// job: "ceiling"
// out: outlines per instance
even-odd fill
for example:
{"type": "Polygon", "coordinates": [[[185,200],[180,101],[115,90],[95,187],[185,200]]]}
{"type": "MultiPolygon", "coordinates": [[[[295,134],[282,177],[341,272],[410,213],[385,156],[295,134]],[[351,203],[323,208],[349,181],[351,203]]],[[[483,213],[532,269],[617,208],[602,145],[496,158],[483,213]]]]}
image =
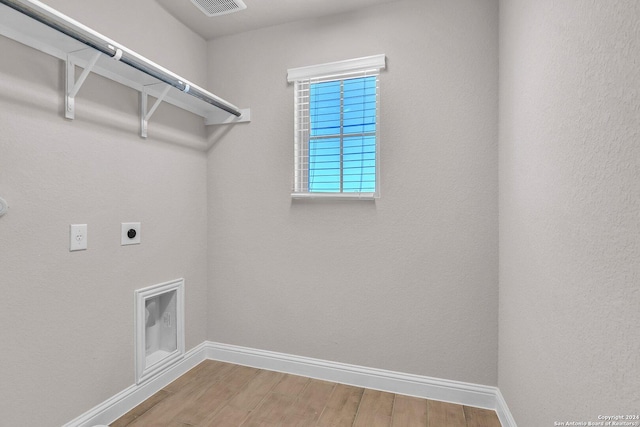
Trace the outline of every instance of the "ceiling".
{"type": "Polygon", "coordinates": [[[387,3],[398,0],[243,0],[247,7],[245,10],[216,17],[207,17],[189,0],[155,0],[167,11],[187,26],[207,40],[215,38],[303,19],[319,17],[346,12],[378,4],[387,3]]]}

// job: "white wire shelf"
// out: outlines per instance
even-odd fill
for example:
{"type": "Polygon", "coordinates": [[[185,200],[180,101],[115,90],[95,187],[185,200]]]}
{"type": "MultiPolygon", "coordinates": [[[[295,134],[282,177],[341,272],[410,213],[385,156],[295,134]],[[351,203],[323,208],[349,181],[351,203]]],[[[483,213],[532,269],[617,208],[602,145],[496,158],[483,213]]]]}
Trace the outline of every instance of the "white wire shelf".
{"type": "Polygon", "coordinates": [[[67,65],[67,80],[65,116],[72,120],[75,107],[74,98],[88,74],[92,72],[141,92],[141,136],[146,137],[147,123],[160,102],[166,102],[202,117],[206,125],[226,124],[250,121],[250,109],[241,109],[168,70],[36,0],[0,0],[0,35],[4,36],[65,61],[67,65]],[[75,32],[106,47],[102,50],[91,47],[64,32],[69,33],[75,32]],[[6,4],[11,4],[28,9],[38,16],[38,20],[6,4]],[[151,108],[147,110],[147,95],[153,96],[157,101],[151,108]],[[75,66],[81,67],[84,71],[76,80],[75,76],[75,66]],[[40,21],[40,16],[63,30],[62,31],[40,21]],[[105,54],[110,50],[114,51],[112,56],[105,54]],[[139,65],[140,69],[134,68],[133,64],[139,65]]]}

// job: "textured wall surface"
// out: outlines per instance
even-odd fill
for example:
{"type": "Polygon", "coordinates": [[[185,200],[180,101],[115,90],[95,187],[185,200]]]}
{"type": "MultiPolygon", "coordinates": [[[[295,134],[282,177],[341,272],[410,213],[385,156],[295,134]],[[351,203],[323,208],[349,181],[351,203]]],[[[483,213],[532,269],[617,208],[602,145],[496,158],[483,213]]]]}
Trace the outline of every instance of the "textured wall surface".
{"type": "Polygon", "coordinates": [[[474,0],[401,1],[342,15],[284,25],[206,42],[177,22],[153,1],[109,1],[51,0],[46,3],[242,107],[252,108],[252,123],[204,130],[201,119],[163,104],[151,120],[148,141],[138,138],[138,93],[91,75],[77,98],[76,120],[63,120],[63,66],[59,61],[0,37],[0,72],[0,195],[10,201],[10,213],[0,219],[1,325],[0,425],[61,425],[133,383],[133,289],[180,277],[186,277],[187,349],[205,339],[404,372],[499,386],[520,427],[552,426],[554,421],[597,421],[597,416],[639,412],[640,363],[640,133],[640,3],[631,0],[597,1],[503,0],[474,0]],[[286,69],[385,52],[388,66],[381,76],[381,198],[375,202],[292,201],[290,196],[293,162],[293,87],[286,82],[286,69]],[[89,223],[89,250],[68,252],[68,224],[89,223]],[[120,221],[142,221],[143,245],[119,246],[120,221]],[[208,156],[190,149],[207,139],[214,145],[208,156]]]}
{"type": "Polygon", "coordinates": [[[107,1],[93,0],[46,0],[44,3],[115,41],[129,48],[190,81],[206,88],[207,79],[206,66],[207,62],[206,51],[206,41],[189,29],[158,5],[155,0],[111,0],[107,1]]]}
{"type": "Polygon", "coordinates": [[[209,43],[210,88],[241,107],[251,107],[252,123],[212,131],[208,172],[210,269],[209,338],[215,341],[380,368],[492,385],[497,382],[497,66],[497,1],[428,1],[397,2],[328,18],[299,22],[215,40],[209,43]],[[389,67],[381,75],[381,199],[374,202],[292,201],[290,196],[293,165],[293,86],[286,83],[287,68],[386,53],[389,67]]]}
{"type": "Polygon", "coordinates": [[[601,2],[576,0],[567,1],[511,0],[500,3],[500,324],[499,385],[520,427],[552,426],[555,421],[597,421],[597,415],[636,414],[640,412],[640,68],[640,3],[634,0],[601,2]]]}
{"type": "MultiPolygon", "coordinates": [[[[206,137],[201,119],[167,105],[161,105],[149,124],[149,140],[139,138],[139,99],[135,91],[91,74],[76,98],[76,120],[68,121],[63,118],[64,65],[58,60],[0,36],[0,162],[0,195],[10,203],[10,211],[0,219],[0,342],[0,426],[60,426],[134,383],[133,290],[184,276],[186,291],[186,344],[188,349],[206,340],[206,221],[206,155],[183,146],[201,145],[206,137]],[[88,223],[88,251],[69,252],[69,227],[73,223],[88,223]],[[120,247],[120,222],[142,222],[142,245],[120,247]]],[[[103,31],[109,35],[107,22],[103,31]]]]}

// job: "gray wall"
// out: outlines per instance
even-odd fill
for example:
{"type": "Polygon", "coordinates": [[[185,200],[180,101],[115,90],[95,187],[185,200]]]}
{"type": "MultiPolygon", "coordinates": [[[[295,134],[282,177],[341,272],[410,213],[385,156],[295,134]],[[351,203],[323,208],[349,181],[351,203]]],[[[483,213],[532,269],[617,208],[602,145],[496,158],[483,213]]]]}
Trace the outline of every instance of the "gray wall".
{"type": "Polygon", "coordinates": [[[207,72],[206,41],[182,24],[165,10],[154,0],[111,0],[107,1],[93,0],[46,0],[46,4],[115,41],[120,43],[177,74],[203,87],[207,84],[207,72]]]}
{"type": "Polygon", "coordinates": [[[497,213],[497,117],[498,19],[497,0],[439,1],[402,1],[327,18],[304,21],[209,41],[210,89],[241,107],[251,107],[252,123],[212,132],[208,171],[210,295],[208,337],[214,341],[436,377],[493,385],[497,382],[497,300],[498,280],[497,213]],[[288,68],[371,55],[386,53],[389,67],[381,75],[381,198],[375,202],[290,200],[293,163],[293,87],[285,82],[288,68]]]}
{"type": "Polygon", "coordinates": [[[640,26],[640,3],[634,0],[603,2],[532,0],[508,0],[500,3],[500,329],[499,386],[520,427],[552,426],[554,421],[597,421],[598,415],[637,414],[640,407],[640,293],[638,287],[640,280],[640,146],[638,142],[640,123],[640,26]]]}
{"type": "MultiPolygon", "coordinates": [[[[0,426],[60,426],[134,383],[133,290],[183,276],[186,282],[186,344],[189,349],[205,340],[207,323],[206,154],[183,147],[203,144],[205,136],[202,120],[164,104],[151,119],[148,141],[138,137],[138,93],[92,74],[76,97],[76,120],[67,122],[63,117],[63,64],[58,60],[0,36],[0,192],[10,205],[9,213],[0,219],[0,342],[0,426]],[[88,251],[69,253],[69,225],[73,223],[88,223],[88,251]],[[120,247],[120,223],[124,221],[142,221],[142,245],[120,247]]],[[[140,39],[111,35],[120,28],[139,28],[137,16],[119,15],[120,23],[102,21],[99,2],[67,1],[86,23],[129,46],[137,44],[141,54],[162,56],[151,43],[146,48],[140,39]]],[[[166,62],[173,61],[173,52],[198,51],[190,55],[202,57],[206,43],[183,28],[179,31],[170,25],[169,17],[150,0],[146,16],[153,22],[164,20],[177,42],[166,46],[166,62]],[[200,44],[190,47],[178,42],[184,38],[200,40],[200,44]]],[[[200,78],[206,74],[206,64],[201,65],[200,78]]],[[[193,60],[189,66],[196,70],[199,64],[193,60]]],[[[121,8],[132,3],[122,1],[121,8]]]]}
{"type": "Polygon", "coordinates": [[[342,15],[294,23],[206,42],[167,15],[153,0],[105,2],[51,0],[47,3],[170,69],[252,111],[252,123],[204,130],[201,119],[163,104],[151,120],[148,141],[138,138],[138,94],[92,74],[79,94],[75,121],[62,119],[63,66],[59,61],[0,37],[0,72],[0,195],[10,201],[10,213],[0,219],[0,262],[2,287],[1,340],[9,345],[0,354],[0,425],[61,425],[133,383],[133,289],[180,277],[187,278],[187,349],[209,340],[431,376],[499,386],[520,426],[552,425],[554,421],[596,420],[597,415],[636,412],[640,371],[640,317],[639,158],[639,7],[634,0],[607,2],[502,0],[480,0],[402,1],[342,15]],[[287,68],[386,53],[389,67],[381,75],[382,198],[374,202],[292,201],[293,88],[285,82],[287,68]],[[68,253],[68,224],[89,223],[89,250],[68,253]],[[143,245],[119,247],[119,223],[142,221],[143,245]],[[192,150],[207,139],[214,145],[208,156],[192,150]]]}

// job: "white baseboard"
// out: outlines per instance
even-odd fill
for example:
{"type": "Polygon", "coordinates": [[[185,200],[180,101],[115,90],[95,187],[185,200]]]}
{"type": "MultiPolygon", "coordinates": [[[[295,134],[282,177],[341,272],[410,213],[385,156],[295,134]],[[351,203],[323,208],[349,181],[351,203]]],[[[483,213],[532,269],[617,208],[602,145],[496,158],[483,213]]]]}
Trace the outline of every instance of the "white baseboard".
{"type": "Polygon", "coordinates": [[[303,376],[329,381],[395,393],[489,409],[495,409],[495,387],[472,384],[364,367],[292,355],[223,344],[209,342],[207,346],[208,358],[232,363],[303,376]]]}
{"type": "Polygon", "coordinates": [[[113,422],[140,404],[167,385],[206,359],[207,349],[206,349],[208,343],[204,342],[185,353],[184,357],[179,361],[149,381],[137,385],[133,385],[115,395],[73,420],[64,425],[63,427],[92,427],[98,425],[107,425],[113,422]]]}
{"type": "Polygon", "coordinates": [[[503,427],[517,427],[515,420],[509,409],[505,400],[500,390],[496,388],[496,406],[495,410],[503,427]]]}
{"type": "Polygon", "coordinates": [[[213,342],[204,342],[188,352],[182,360],[153,379],[143,384],[131,386],[62,427],[91,427],[98,424],[110,424],[174,380],[205,359],[210,359],[340,383],[418,397],[495,410],[503,427],[517,427],[504,399],[498,388],[494,387],[402,373],[310,358],[213,342]]]}

